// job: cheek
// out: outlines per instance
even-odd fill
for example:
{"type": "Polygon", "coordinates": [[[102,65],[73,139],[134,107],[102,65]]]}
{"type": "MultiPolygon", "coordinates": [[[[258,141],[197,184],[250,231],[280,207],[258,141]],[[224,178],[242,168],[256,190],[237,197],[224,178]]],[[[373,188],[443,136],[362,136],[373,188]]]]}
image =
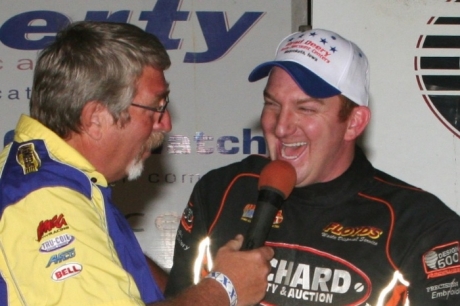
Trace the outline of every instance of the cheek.
{"type": "Polygon", "coordinates": [[[138,154],[139,150],[143,151],[150,141],[151,133],[145,129],[141,130],[138,129],[131,132],[128,139],[126,141],[126,146],[129,142],[129,150],[130,154],[138,154]]]}
{"type": "Polygon", "coordinates": [[[273,132],[274,129],[276,125],[277,117],[272,113],[264,111],[261,115],[260,121],[262,129],[265,133],[268,133],[273,132]]]}
{"type": "Polygon", "coordinates": [[[311,140],[318,145],[328,150],[341,145],[343,141],[344,137],[344,130],[342,126],[337,123],[329,124],[325,122],[320,123],[322,124],[316,124],[308,126],[308,131],[306,132],[311,140]]]}
{"type": "Polygon", "coordinates": [[[324,118],[319,117],[317,118],[309,118],[303,121],[302,125],[304,132],[312,137],[335,137],[338,132],[338,122],[330,122],[324,118]]]}
{"type": "Polygon", "coordinates": [[[145,139],[150,137],[150,136],[153,131],[153,121],[151,120],[144,120],[137,126],[136,133],[140,134],[139,135],[139,138],[145,139]]]}
{"type": "Polygon", "coordinates": [[[304,124],[302,125],[301,125],[305,135],[308,135],[309,138],[312,139],[318,138],[323,135],[325,131],[317,121],[311,120],[305,120],[304,124]]]}

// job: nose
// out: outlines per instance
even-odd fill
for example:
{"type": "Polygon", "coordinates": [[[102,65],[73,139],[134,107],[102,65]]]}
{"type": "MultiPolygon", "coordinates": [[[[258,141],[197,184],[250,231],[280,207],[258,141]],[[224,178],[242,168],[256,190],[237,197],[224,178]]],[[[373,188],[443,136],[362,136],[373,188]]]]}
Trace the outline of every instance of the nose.
{"type": "Polygon", "coordinates": [[[285,137],[289,135],[294,132],[295,128],[295,118],[294,114],[290,111],[286,109],[282,109],[281,112],[277,114],[275,125],[275,135],[280,138],[285,137]]]}
{"type": "Polygon", "coordinates": [[[154,131],[163,132],[165,132],[166,133],[171,131],[172,127],[171,117],[169,112],[167,109],[163,114],[157,114],[155,118],[156,120],[154,121],[153,128],[154,131]],[[160,115],[161,115],[163,116],[160,117],[160,115]]]}

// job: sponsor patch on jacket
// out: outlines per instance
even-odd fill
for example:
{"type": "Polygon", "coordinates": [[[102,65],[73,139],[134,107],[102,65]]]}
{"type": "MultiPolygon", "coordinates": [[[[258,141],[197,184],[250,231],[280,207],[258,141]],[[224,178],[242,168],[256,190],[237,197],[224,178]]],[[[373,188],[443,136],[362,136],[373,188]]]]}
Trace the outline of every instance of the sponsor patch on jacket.
{"type": "Polygon", "coordinates": [[[334,222],[330,222],[327,226],[323,228],[322,237],[344,242],[352,242],[352,241],[368,243],[374,245],[378,245],[377,241],[384,231],[378,228],[370,226],[343,226],[342,224],[334,222]]]}
{"type": "Polygon", "coordinates": [[[37,228],[37,239],[39,242],[43,238],[50,235],[64,230],[69,228],[67,225],[67,223],[63,214],[58,215],[56,214],[55,216],[50,219],[46,220],[40,222],[37,228]]]}
{"type": "Polygon", "coordinates": [[[75,239],[75,237],[69,234],[63,234],[61,235],[53,238],[46,241],[41,244],[39,251],[45,253],[53,252],[67,246],[72,243],[75,239]]]}
{"type": "Polygon", "coordinates": [[[33,143],[27,143],[18,147],[17,153],[16,155],[16,159],[18,163],[22,168],[25,175],[33,172],[37,172],[41,165],[41,161],[36,151],[33,143]]]}
{"type": "Polygon", "coordinates": [[[67,250],[66,250],[57,254],[52,255],[50,258],[46,267],[48,267],[52,264],[57,264],[72,258],[75,257],[76,253],[74,248],[71,249],[67,250]]]}
{"type": "Polygon", "coordinates": [[[433,278],[440,277],[453,274],[460,273],[459,252],[459,241],[453,242],[437,246],[428,251],[424,254],[422,259],[424,267],[425,272],[428,278],[433,278]]]}
{"type": "Polygon", "coordinates": [[[190,202],[183,212],[181,219],[181,224],[185,231],[189,232],[190,233],[193,228],[193,224],[194,216],[192,208],[189,206],[194,206],[190,202]]]}
{"type": "Polygon", "coordinates": [[[55,281],[62,281],[68,278],[69,278],[73,277],[77,275],[81,272],[83,268],[82,267],[79,263],[73,262],[72,263],[68,263],[59,267],[52,272],[51,278],[55,281]]]}
{"type": "Polygon", "coordinates": [[[455,295],[460,295],[460,289],[458,280],[454,277],[453,279],[447,282],[437,284],[433,284],[427,287],[426,288],[426,292],[428,292],[432,300],[446,300],[450,297],[454,296],[455,295]]]}
{"type": "Polygon", "coordinates": [[[275,248],[275,256],[270,262],[272,269],[267,278],[268,284],[265,297],[261,304],[262,305],[363,305],[372,292],[372,284],[368,276],[361,270],[351,263],[335,255],[318,250],[313,248],[285,243],[266,242],[266,245],[275,248]]]}
{"type": "Polygon", "coordinates": [[[190,246],[186,244],[183,240],[183,233],[182,229],[179,228],[177,232],[176,239],[176,244],[177,242],[184,251],[185,249],[185,251],[190,249],[190,246]]]}
{"type": "MultiPolygon", "coordinates": [[[[241,219],[242,220],[246,222],[251,222],[255,212],[256,206],[255,204],[246,204],[243,210],[243,213],[241,219]]],[[[280,224],[282,223],[284,218],[283,215],[282,210],[279,210],[276,215],[273,222],[272,227],[277,228],[279,228],[280,224]]]]}

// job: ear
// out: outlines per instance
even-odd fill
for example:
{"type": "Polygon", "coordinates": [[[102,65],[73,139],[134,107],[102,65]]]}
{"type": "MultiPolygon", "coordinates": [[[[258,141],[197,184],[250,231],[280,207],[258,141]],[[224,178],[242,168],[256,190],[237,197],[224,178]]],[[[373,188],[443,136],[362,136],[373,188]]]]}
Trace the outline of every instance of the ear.
{"type": "Polygon", "coordinates": [[[348,125],[347,130],[344,136],[344,140],[353,140],[359,137],[363,132],[369,122],[371,117],[371,113],[369,108],[365,106],[358,106],[353,109],[348,120],[348,125]]]}
{"type": "Polygon", "coordinates": [[[81,129],[83,133],[96,140],[101,139],[105,125],[108,124],[108,118],[111,116],[107,116],[109,112],[104,105],[97,101],[91,101],[87,102],[83,108],[80,119],[81,123],[81,129]]]}

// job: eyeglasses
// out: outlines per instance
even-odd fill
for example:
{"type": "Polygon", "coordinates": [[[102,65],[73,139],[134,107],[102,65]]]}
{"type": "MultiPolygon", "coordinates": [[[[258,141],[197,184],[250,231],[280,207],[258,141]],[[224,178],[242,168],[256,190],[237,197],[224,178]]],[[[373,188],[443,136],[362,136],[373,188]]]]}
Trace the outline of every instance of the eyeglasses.
{"type": "Polygon", "coordinates": [[[160,113],[160,118],[159,116],[158,122],[161,122],[161,120],[166,110],[167,106],[169,103],[169,96],[166,96],[164,100],[165,101],[164,104],[161,105],[157,107],[151,107],[134,103],[131,103],[131,105],[137,107],[160,113]]]}

